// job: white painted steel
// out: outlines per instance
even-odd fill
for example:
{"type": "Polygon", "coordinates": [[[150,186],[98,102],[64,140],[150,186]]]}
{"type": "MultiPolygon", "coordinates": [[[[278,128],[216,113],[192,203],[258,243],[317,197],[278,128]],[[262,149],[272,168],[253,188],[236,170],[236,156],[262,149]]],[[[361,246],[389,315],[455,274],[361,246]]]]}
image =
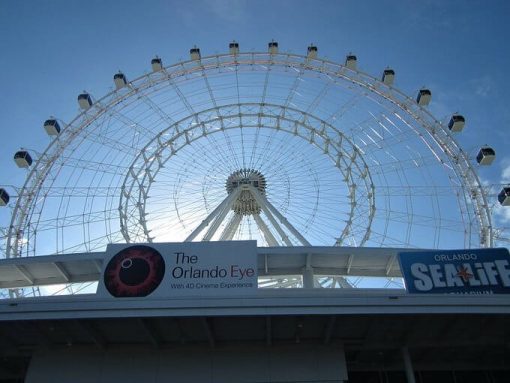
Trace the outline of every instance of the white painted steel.
{"type": "Polygon", "coordinates": [[[214,219],[215,221],[219,214],[223,214],[222,213],[227,210],[226,207],[230,208],[234,202],[241,192],[239,188],[231,194],[205,219],[202,222],[185,240],[185,242],[191,241],[214,219]]]}
{"type": "MultiPolygon", "coordinates": [[[[157,240],[157,231],[149,208],[164,167],[169,166],[181,156],[187,156],[187,148],[233,138],[266,137],[266,142],[281,144],[284,140],[268,139],[285,132],[288,143],[294,135],[334,160],[336,172],[342,175],[347,198],[336,236],[316,234],[317,225],[293,221],[298,209],[285,219],[313,244],[369,246],[438,247],[455,236],[456,247],[488,247],[493,245],[495,237],[487,196],[466,152],[461,149],[447,127],[409,97],[368,74],[325,60],[290,54],[280,54],[273,48],[270,53],[241,53],[209,56],[176,64],[134,79],[129,86],[118,89],[90,104],[70,123],[62,125],[62,131],[37,158],[15,200],[11,222],[6,231],[6,254],[8,258],[53,253],[85,252],[103,249],[106,243],[126,240],[136,242],[157,240]],[[458,217],[443,216],[445,201],[451,197],[458,205],[458,217]],[[432,200],[427,214],[420,213],[416,201],[432,200]],[[429,244],[420,242],[414,231],[428,229],[429,244]],[[446,174],[447,183],[437,185],[434,172],[440,169],[446,174]],[[391,197],[399,193],[406,202],[401,208],[391,197]],[[402,237],[393,238],[390,231],[399,226],[402,237]],[[87,174],[81,180],[93,180],[90,184],[78,183],[78,174],[87,174]],[[415,179],[419,174],[427,184],[425,188],[415,179]],[[357,109],[364,111],[363,118],[355,118],[357,109]],[[349,96],[341,99],[340,90],[349,96]],[[248,90],[261,91],[255,95],[248,90]],[[417,142],[425,149],[420,151],[417,142]]],[[[325,177],[325,168],[309,172],[308,185],[325,177]]],[[[268,194],[267,199],[285,216],[282,206],[292,208],[291,202],[278,201],[268,194]]],[[[225,238],[236,238],[231,229],[219,226],[215,233],[225,233],[225,238]]],[[[325,218],[312,209],[307,213],[311,221],[325,218]]],[[[211,214],[206,200],[199,222],[211,214]]],[[[193,224],[183,225],[183,238],[189,237],[193,224]]],[[[261,233],[261,241],[265,236],[263,226],[253,222],[261,233]]],[[[313,185],[306,190],[317,191],[318,187],[313,185]]]]}

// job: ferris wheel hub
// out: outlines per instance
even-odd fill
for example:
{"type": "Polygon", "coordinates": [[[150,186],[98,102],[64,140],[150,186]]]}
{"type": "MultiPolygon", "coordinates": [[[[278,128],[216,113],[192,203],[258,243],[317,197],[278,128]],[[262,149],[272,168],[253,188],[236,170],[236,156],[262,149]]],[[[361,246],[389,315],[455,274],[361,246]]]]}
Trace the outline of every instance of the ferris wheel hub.
{"type": "MultiPolygon", "coordinates": [[[[230,194],[236,189],[245,185],[250,185],[256,189],[263,195],[265,195],[267,183],[265,177],[260,171],[253,169],[248,169],[244,168],[233,172],[227,179],[226,184],[227,193],[230,194]]],[[[249,215],[260,214],[261,208],[252,193],[248,190],[242,190],[238,197],[232,206],[232,210],[237,214],[244,215],[249,215]]]]}

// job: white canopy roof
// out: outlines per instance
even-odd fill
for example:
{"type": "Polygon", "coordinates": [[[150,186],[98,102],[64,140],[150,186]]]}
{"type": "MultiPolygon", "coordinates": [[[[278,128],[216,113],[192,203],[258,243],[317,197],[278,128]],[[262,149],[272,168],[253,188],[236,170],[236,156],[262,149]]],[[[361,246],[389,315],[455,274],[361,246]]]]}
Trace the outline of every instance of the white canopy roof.
{"type": "MultiPolygon", "coordinates": [[[[405,249],[386,248],[323,247],[258,247],[258,262],[259,276],[270,275],[301,275],[306,268],[312,268],[315,275],[339,275],[393,277],[401,277],[397,256],[398,252],[405,249]]],[[[97,281],[100,277],[103,265],[104,252],[67,254],[32,257],[13,258],[0,260],[0,288],[10,288],[93,281],[97,281]]]]}

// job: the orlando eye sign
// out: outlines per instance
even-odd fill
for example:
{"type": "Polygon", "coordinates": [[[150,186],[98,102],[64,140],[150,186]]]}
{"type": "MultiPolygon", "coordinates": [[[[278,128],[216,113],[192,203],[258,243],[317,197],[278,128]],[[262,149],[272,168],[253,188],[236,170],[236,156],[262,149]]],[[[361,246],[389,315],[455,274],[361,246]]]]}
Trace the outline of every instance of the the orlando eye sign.
{"type": "Polygon", "coordinates": [[[411,293],[440,293],[463,294],[510,294],[510,257],[508,249],[504,248],[494,249],[476,249],[421,251],[405,252],[399,253],[399,260],[407,291],[411,293]]]}
{"type": "Polygon", "coordinates": [[[126,297],[145,297],[164,298],[194,296],[217,296],[241,294],[257,290],[257,260],[256,241],[227,241],[221,242],[152,243],[148,244],[112,244],[107,247],[102,277],[98,287],[98,295],[120,298],[126,297]]]}

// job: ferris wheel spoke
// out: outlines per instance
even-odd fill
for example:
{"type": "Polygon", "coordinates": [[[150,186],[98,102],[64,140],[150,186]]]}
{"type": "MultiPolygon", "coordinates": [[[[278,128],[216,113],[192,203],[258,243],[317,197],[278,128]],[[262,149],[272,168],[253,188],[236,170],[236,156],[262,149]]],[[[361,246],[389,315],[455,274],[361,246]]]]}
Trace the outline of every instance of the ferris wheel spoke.
{"type": "Polygon", "coordinates": [[[75,186],[71,187],[61,186],[44,186],[46,187],[41,187],[40,192],[41,194],[50,199],[54,198],[59,200],[63,198],[77,198],[84,197],[90,194],[90,193],[94,193],[97,197],[107,197],[115,195],[118,191],[118,187],[110,186],[75,186]]]}
{"type": "MultiPolygon", "coordinates": [[[[223,130],[223,135],[228,149],[230,153],[230,157],[229,157],[235,164],[237,168],[244,168],[243,164],[244,160],[242,157],[240,162],[238,156],[244,157],[244,152],[243,154],[244,149],[242,147],[241,151],[242,150],[241,154],[236,153],[235,146],[228,135],[223,130]]],[[[243,145],[242,141],[240,145],[243,145]]]]}
{"type": "MultiPolygon", "coordinates": [[[[90,145],[99,145],[103,148],[108,151],[107,153],[111,156],[117,156],[121,155],[125,157],[122,158],[130,158],[132,155],[133,145],[122,142],[113,137],[108,138],[104,138],[101,140],[97,140],[93,137],[87,137],[83,144],[85,144],[87,140],[90,145]]],[[[75,159],[75,161],[83,160],[83,158],[75,159]]],[[[120,167],[123,165],[120,165],[121,161],[117,161],[120,163],[116,165],[120,167]]],[[[71,155],[69,158],[73,158],[71,155]]],[[[127,168],[127,166],[124,167],[127,168]]]]}
{"type": "Polygon", "coordinates": [[[283,113],[289,106],[293,106],[292,101],[298,89],[300,84],[303,80],[302,76],[304,73],[303,69],[296,69],[297,73],[297,74],[293,82],[291,87],[290,87],[286,98],[283,104],[282,115],[283,117],[283,113]]]}
{"type": "Polygon", "coordinates": [[[132,140],[133,144],[137,144],[138,140],[149,132],[151,131],[148,127],[143,125],[128,115],[124,113],[119,109],[111,108],[107,108],[106,106],[99,103],[99,107],[103,109],[105,114],[118,121],[124,127],[124,131],[128,132],[133,130],[137,134],[133,134],[133,138],[132,140]]]}
{"type": "Polygon", "coordinates": [[[166,125],[173,125],[175,122],[169,114],[164,111],[161,107],[159,107],[157,103],[153,101],[149,95],[144,92],[143,88],[137,88],[133,90],[136,92],[136,93],[143,101],[149,108],[153,112],[160,117],[161,120],[165,122],[166,125]]]}
{"type": "Polygon", "coordinates": [[[114,130],[110,128],[107,133],[105,132],[101,132],[99,127],[99,132],[89,132],[83,136],[83,142],[89,142],[93,144],[98,145],[106,149],[109,149],[114,152],[132,153],[134,147],[133,145],[133,141],[126,141],[130,137],[129,130],[130,129],[126,130],[125,126],[121,126],[114,130]]]}
{"type": "MultiPolygon", "coordinates": [[[[377,175],[386,174],[390,175],[395,173],[400,170],[401,171],[416,171],[416,169],[423,169],[430,166],[425,164],[433,160],[435,161],[435,158],[428,158],[422,157],[418,159],[413,158],[409,159],[400,159],[400,160],[393,155],[390,155],[390,161],[380,162],[379,158],[369,158],[370,173],[373,175],[377,175]]],[[[387,155],[390,153],[388,152],[383,154],[387,155]]]]}
{"type": "Polygon", "coordinates": [[[62,247],[59,252],[62,253],[69,253],[86,251],[91,252],[104,250],[104,243],[110,239],[111,239],[115,242],[119,242],[123,240],[122,234],[119,232],[114,233],[109,233],[109,235],[103,235],[92,238],[87,244],[80,243],[74,242],[66,243],[66,246],[62,247]]]}
{"type": "MultiPolygon", "coordinates": [[[[255,163],[260,163],[260,167],[262,161],[268,164],[264,166],[265,171],[269,174],[274,174],[274,172],[278,172],[278,168],[281,167],[285,169],[293,169],[288,165],[296,161],[296,149],[292,145],[288,145],[288,141],[281,140],[273,144],[271,140],[267,142],[266,150],[260,154],[258,161],[255,163]]],[[[301,169],[295,169],[298,173],[301,169]]]]}
{"type": "Polygon", "coordinates": [[[40,227],[37,231],[41,232],[74,226],[78,226],[82,225],[84,220],[90,223],[102,222],[108,212],[112,218],[118,218],[118,209],[113,208],[108,211],[104,209],[93,210],[91,209],[85,212],[71,212],[67,211],[66,214],[55,215],[54,217],[48,217],[39,221],[40,227]]]}
{"type": "Polygon", "coordinates": [[[306,113],[309,114],[315,111],[320,104],[327,93],[330,89],[332,85],[331,82],[328,82],[324,84],[322,88],[311,102],[306,110],[306,113]]]}
{"type": "Polygon", "coordinates": [[[187,111],[190,115],[195,115],[196,113],[193,107],[179,87],[175,81],[169,77],[168,79],[168,83],[169,83],[173,90],[178,96],[180,100],[185,107],[187,111]]]}
{"type": "MultiPolygon", "coordinates": [[[[259,114],[261,114],[265,104],[268,90],[270,73],[271,73],[271,67],[267,67],[263,82],[262,89],[261,101],[259,110],[259,114]]],[[[259,126],[260,124],[260,119],[259,121],[259,126]]]]}
{"type": "Polygon", "coordinates": [[[271,158],[271,154],[274,153],[275,149],[273,142],[276,138],[277,132],[273,130],[267,135],[263,136],[263,147],[254,148],[253,160],[251,162],[251,167],[258,168],[262,167],[267,160],[271,158]]]}
{"type": "Polygon", "coordinates": [[[329,114],[324,120],[327,123],[334,125],[338,124],[341,119],[360,102],[361,98],[361,94],[357,93],[352,96],[344,102],[339,104],[336,109],[329,114]]]}
{"type": "Polygon", "coordinates": [[[228,171],[241,167],[232,143],[226,136],[223,132],[223,137],[219,138],[214,134],[207,136],[208,147],[202,146],[200,151],[208,158],[212,161],[211,164],[222,164],[222,168],[228,171]],[[227,150],[229,151],[225,151],[225,145],[227,150]]]}
{"type": "Polygon", "coordinates": [[[218,107],[217,103],[216,98],[214,95],[213,89],[211,85],[210,84],[207,72],[203,69],[201,74],[209,96],[211,102],[214,108],[216,108],[218,107]]]}
{"type": "Polygon", "coordinates": [[[247,165],[251,168],[255,167],[255,158],[257,150],[256,150],[259,146],[260,135],[261,133],[260,121],[259,121],[256,128],[255,129],[255,134],[254,141],[252,145],[251,152],[249,160],[249,165],[247,165]]]}
{"type": "Polygon", "coordinates": [[[104,162],[89,161],[83,161],[83,159],[78,159],[67,157],[62,159],[62,166],[72,168],[76,168],[93,172],[103,173],[107,173],[113,175],[117,175],[122,172],[123,173],[129,170],[129,167],[121,165],[104,162]]]}

